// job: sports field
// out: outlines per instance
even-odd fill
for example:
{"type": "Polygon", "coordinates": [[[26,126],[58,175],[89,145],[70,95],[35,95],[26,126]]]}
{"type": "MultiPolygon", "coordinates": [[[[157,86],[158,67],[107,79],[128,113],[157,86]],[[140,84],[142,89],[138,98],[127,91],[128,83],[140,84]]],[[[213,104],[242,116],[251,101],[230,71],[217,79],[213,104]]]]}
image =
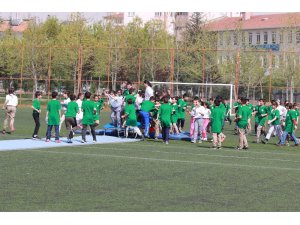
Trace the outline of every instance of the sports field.
{"type": "MultiPolygon", "coordinates": [[[[274,146],[275,138],[267,145],[250,143],[250,149],[246,151],[238,151],[234,149],[237,143],[237,136],[232,135],[234,129],[227,124],[224,132],[227,136],[222,150],[213,150],[209,148],[212,143],[194,144],[182,141],[172,141],[167,145],[151,140],[142,142],[115,144],[76,146],[13,151],[6,151],[0,152],[0,211],[120,211],[300,211],[300,149],[292,147],[279,148],[274,146]]],[[[1,136],[0,140],[11,139],[30,138],[33,130],[33,122],[30,109],[19,109],[16,116],[16,132],[12,135],[1,136]]],[[[108,112],[103,112],[101,118],[102,125],[109,121],[108,112]]],[[[45,134],[44,111],[40,136],[45,134]]],[[[251,143],[255,137],[250,135],[248,139],[251,143]]],[[[1,123],[3,122],[3,112],[1,112],[1,123]]],[[[66,135],[65,128],[61,135],[66,135]]],[[[188,119],[185,128],[189,127],[188,119]]]]}

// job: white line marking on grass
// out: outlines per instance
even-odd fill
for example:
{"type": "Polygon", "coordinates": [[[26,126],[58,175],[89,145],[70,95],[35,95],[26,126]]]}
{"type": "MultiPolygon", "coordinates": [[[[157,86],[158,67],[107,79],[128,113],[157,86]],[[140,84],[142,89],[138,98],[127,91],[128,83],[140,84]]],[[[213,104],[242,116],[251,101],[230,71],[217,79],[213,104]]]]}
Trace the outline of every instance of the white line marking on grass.
{"type": "Polygon", "coordinates": [[[110,148],[103,148],[88,146],[84,146],[84,148],[93,149],[104,150],[108,150],[127,151],[132,151],[130,150],[157,153],[170,154],[187,155],[200,156],[204,156],[215,157],[224,158],[243,159],[262,160],[272,161],[289,162],[300,163],[300,161],[291,160],[285,159],[277,159],[263,158],[259,158],[244,156],[218,155],[203,153],[193,153],[175,152],[168,152],[156,150],[151,150],[133,149],[128,149],[110,148]]]}
{"type": "Polygon", "coordinates": [[[98,154],[83,153],[67,152],[48,151],[38,150],[29,150],[29,151],[34,152],[47,153],[58,154],[77,155],[82,156],[103,157],[112,158],[131,159],[142,160],[151,161],[172,162],[184,163],[193,164],[201,164],[214,165],[221,166],[238,167],[242,167],[260,169],[268,169],[287,170],[300,171],[300,168],[280,167],[257,166],[246,165],[240,164],[218,163],[213,162],[201,161],[195,161],[181,160],[167,159],[149,158],[143,157],[123,156],[118,155],[98,154]]]}
{"type": "MultiPolygon", "coordinates": [[[[295,156],[299,156],[300,158],[300,154],[294,154],[282,152],[277,152],[279,153],[273,152],[254,151],[250,150],[242,150],[228,149],[224,149],[227,147],[223,147],[222,150],[217,150],[219,151],[232,152],[242,153],[265,154],[278,155],[295,156]]],[[[212,151],[210,148],[209,150],[207,146],[204,147],[200,145],[195,145],[195,147],[189,147],[183,146],[185,147],[176,146],[171,144],[168,146],[161,146],[158,148],[172,149],[177,148],[181,149],[198,150],[201,148],[201,150],[205,150],[212,151]]],[[[134,145],[142,146],[144,147],[148,145],[142,144],[137,143],[139,142],[134,142],[134,145]]],[[[152,145],[152,144],[148,146],[155,146],[154,144],[152,145]]],[[[129,143],[124,143],[124,145],[128,144],[129,143]]],[[[277,149],[277,146],[273,146],[276,147],[277,149]]],[[[133,146],[132,144],[131,147],[133,146]]]]}

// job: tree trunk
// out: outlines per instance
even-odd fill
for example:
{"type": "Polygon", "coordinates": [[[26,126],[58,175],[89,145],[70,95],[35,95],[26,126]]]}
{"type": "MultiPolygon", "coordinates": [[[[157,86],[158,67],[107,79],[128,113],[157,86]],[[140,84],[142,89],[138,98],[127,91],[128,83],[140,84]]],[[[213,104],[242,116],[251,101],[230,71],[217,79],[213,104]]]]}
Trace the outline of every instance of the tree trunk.
{"type": "Polygon", "coordinates": [[[260,85],[261,97],[263,100],[263,94],[262,81],[260,81],[260,85]]]}
{"type": "Polygon", "coordinates": [[[294,101],[293,96],[294,92],[293,88],[294,90],[294,80],[293,75],[291,79],[290,92],[290,102],[293,103],[294,101]]]}
{"type": "Polygon", "coordinates": [[[286,88],[286,94],[285,99],[288,100],[289,92],[289,82],[287,79],[287,81],[286,85],[287,83],[286,88]]]}
{"type": "Polygon", "coordinates": [[[32,94],[32,98],[34,98],[35,94],[35,93],[37,90],[38,83],[37,80],[37,75],[35,66],[33,60],[31,63],[32,68],[32,72],[34,84],[34,86],[32,94]]]}

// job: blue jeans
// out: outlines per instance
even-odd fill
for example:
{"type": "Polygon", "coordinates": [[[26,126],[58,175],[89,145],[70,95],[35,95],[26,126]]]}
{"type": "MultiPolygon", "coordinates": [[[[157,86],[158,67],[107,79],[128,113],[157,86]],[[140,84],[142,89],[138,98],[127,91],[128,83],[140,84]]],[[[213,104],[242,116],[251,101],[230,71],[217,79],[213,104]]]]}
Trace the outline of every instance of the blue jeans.
{"type": "Polygon", "coordinates": [[[46,139],[50,139],[49,140],[51,139],[51,135],[52,127],[54,126],[55,128],[55,140],[59,140],[59,125],[49,125],[47,127],[46,139]]]}
{"type": "Polygon", "coordinates": [[[140,110],[140,114],[143,119],[143,122],[145,127],[144,132],[144,136],[147,137],[149,136],[150,120],[150,116],[149,112],[141,111],[140,110]]]}
{"type": "Polygon", "coordinates": [[[290,135],[295,143],[295,144],[299,144],[299,143],[294,133],[294,132],[287,133],[289,132],[285,131],[284,132],[280,141],[280,144],[283,145],[285,141],[288,134],[290,134],[290,135]]]}

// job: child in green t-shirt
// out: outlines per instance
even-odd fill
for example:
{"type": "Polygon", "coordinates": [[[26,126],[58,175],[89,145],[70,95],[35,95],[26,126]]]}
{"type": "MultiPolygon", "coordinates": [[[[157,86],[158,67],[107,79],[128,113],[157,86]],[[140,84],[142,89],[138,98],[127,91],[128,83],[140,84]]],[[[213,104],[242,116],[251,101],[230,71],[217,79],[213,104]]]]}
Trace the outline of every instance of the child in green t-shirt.
{"type": "Polygon", "coordinates": [[[96,128],[100,123],[100,112],[103,108],[103,103],[105,102],[101,99],[99,99],[101,98],[97,95],[94,96],[94,101],[96,112],[94,116],[95,126],[96,128]]]}
{"type": "Polygon", "coordinates": [[[188,95],[186,94],[185,93],[182,97],[182,98],[179,99],[177,103],[178,105],[178,115],[177,126],[179,130],[179,132],[182,132],[184,127],[185,119],[185,113],[187,106],[188,95]]]}
{"type": "Polygon", "coordinates": [[[61,113],[61,105],[59,101],[57,99],[58,93],[56,92],[52,92],[52,100],[49,101],[47,106],[46,119],[48,125],[47,128],[46,138],[46,142],[50,142],[52,128],[55,127],[55,137],[56,143],[60,143],[59,136],[59,129],[61,113]]]}
{"type": "Polygon", "coordinates": [[[249,148],[248,143],[246,136],[246,130],[248,125],[249,119],[251,113],[249,109],[246,104],[246,100],[245,98],[241,98],[241,102],[242,104],[239,108],[237,112],[235,122],[237,122],[237,129],[239,136],[239,145],[236,149],[240,150],[245,149],[245,150],[249,148]]]}
{"type": "Polygon", "coordinates": [[[172,107],[171,122],[172,127],[171,128],[171,133],[177,133],[175,134],[179,135],[179,130],[177,126],[178,114],[178,107],[177,103],[178,101],[178,97],[172,97],[171,99],[172,103],[172,107]]]}
{"type": "Polygon", "coordinates": [[[163,99],[163,103],[165,103],[161,105],[158,112],[158,117],[160,121],[162,129],[162,135],[163,141],[165,144],[169,144],[169,135],[170,131],[171,119],[172,108],[170,104],[168,103],[169,99],[168,97],[164,97],[163,99]]]}
{"type": "Polygon", "coordinates": [[[126,123],[125,136],[128,137],[128,133],[129,129],[133,129],[136,134],[141,137],[142,140],[144,140],[144,136],[141,132],[137,125],[137,119],[136,110],[134,106],[133,101],[132,99],[128,99],[127,103],[124,109],[124,115],[121,116],[123,117],[121,118],[126,119],[126,123]]]}
{"type": "Polygon", "coordinates": [[[39,91],[38,90],[35,94],[35,98],[32,105],[33,113],[33,117],[35,124],[35,126],[34,131],[32,136],[33,140],[37,139],[38,138],[38,134],[40,126],[40,115],[41,111],[40,100],[42,97],[42,93],[39,91]]]}
{"type": "Polygon", "coordinates": [[[212,109],[211,114],[211,123],[213,138],[213,148],[216,149],[221,149],[221,140],[222,134],[221,136],[222,130],[222,129],[225,113],[224,115],[224,110],[221,106],[220,108],[220,104],[222,104],[220,101],[216,100],[215,103],[215,107],[212,109]]]}
{"type": "Polygon", "coordinates": [[[86,141],[86,135],[87,127],[89,126],[91,130],[91,132],[93,139],[93,143],[97,143],[95,131],[95,125],[94,116],[96,113],[95,102],[90,100],[91,96],[91,94],[90,92],[86,92],[85,95],[85,101],[83,101],[82,106],[83,115],[82,124],[83,128],[82,129],[82,143],[85,143],[86,141]]]}
{"type": "Polygon", "coordinates": [[[76,101],[76,97],[74,94],[70,94],[70,101],[67,106],[67,110],[65,116],[65,122],[66,128],[69,133],[67,143],[72,143],[73,133],[73,128],[77,126],[76,119],[76,114],[79,114],[79,109],[78,105],[76,101]]]}

